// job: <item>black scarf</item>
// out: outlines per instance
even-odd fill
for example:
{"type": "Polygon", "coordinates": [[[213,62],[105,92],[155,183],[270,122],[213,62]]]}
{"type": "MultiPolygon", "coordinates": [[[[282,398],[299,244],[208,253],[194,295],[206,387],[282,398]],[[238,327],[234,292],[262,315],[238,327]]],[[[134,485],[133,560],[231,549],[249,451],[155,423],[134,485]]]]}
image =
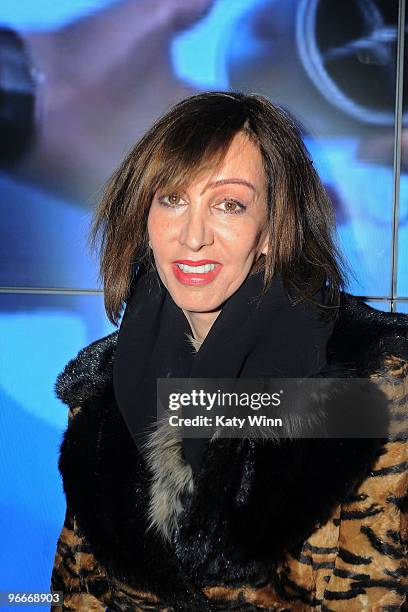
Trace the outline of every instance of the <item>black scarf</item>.
{"type": "MultiPolygon", "coordinates": [[[[248,276],[242,285],[225,303],[197,353],[188,340],[186,333],[193,334],[183,310],[177,306],[156,272],[147,272],[140,267],[121,324],[114,362],[113,381],[116,400],[133,439],[139,448],[156,420],[156,378],[250,378],[258,376],[283,377],[301,377],[314,375],[326,365],[326,348],[335,323],[321,321],[320,309],[306,302],[293,305],[279,275],[275,275],[264,297],[259,301],[263,283],[263,272],[248,276]]],[[[191,465],[194,473],[198,472],[208,439],[183,438],[184,457],[191,465]]],[[[313,299],[326,304],[327,292],[322,289],[313,299]]]]}

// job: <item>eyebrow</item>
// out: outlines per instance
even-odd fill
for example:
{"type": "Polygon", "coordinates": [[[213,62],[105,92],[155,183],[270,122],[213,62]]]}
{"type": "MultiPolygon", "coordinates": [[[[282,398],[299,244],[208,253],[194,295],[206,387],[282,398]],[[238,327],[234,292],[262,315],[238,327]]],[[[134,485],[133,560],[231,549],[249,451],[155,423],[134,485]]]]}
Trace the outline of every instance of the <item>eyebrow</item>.
{"type": "Polygon", "coordinates": [[[233,178],[229,178],[225,179],[221,179],[210,183],[204,188],[203,193],[209,188],[227,184],[241,184],[246,186],[253,190],[256,194],[257,191],[254,185],[248,181],[244,180],[245,179],[233,178]]]}

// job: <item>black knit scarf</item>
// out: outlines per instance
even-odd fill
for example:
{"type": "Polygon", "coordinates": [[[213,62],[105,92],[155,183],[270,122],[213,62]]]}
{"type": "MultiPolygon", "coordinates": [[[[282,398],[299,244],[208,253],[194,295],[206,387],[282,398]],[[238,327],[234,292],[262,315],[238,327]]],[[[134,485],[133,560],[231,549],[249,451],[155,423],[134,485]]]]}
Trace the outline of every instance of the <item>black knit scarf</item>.
{"type": "MultiPolygon", "coordinates": [[[[321,321],[320,309],[307,302],[294,305],[283,285],[279,275],[275,275],[264,297],[259,301],[263,283],[263,272],[248,276],[242,285],[225,303],[197,353],[188,340],[186,333],[193,334],[184,312],[177,306],[156,272],[147,272],[141,267],[138,271],[120,328],[114,362],[113,381],[116,400],[132,437],[139,448],[156,420],[156,378],[178,378],[250,378],[258,376],[293,377],[311,376],[326,366],[326,348],[335,323],[321,321]]],[[[184,457],[191,465],[194,473],[198,473],[204,449],[209,440],[183,438],[184,457]]],[[[317,301],[326,303],[326,289],[313,296],[317,301]]]]}

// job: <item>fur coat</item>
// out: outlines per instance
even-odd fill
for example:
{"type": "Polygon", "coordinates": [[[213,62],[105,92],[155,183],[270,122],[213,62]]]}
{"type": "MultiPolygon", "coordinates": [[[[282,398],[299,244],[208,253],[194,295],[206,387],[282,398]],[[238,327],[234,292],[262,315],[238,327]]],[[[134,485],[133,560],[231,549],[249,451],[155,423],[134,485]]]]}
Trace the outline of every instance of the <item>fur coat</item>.
{"type": "MultiPolygon", "coordinates": [[[[69,406],[69,423],[62,440],[59,463],[67,504],[65,520],[57,545],[50,590],[64,593],[63,610],[160,610],[164,611],[253,610],[390,611],[408,609],[408,468],[408,431],[406,414],[408,405],[408,315],[378,312],[354,296],[342,292],[340,313],[328,346],[328,366],[320,375],[327,378],[356,376],[370,379],[390,411],[392,424],[388,438],[301,439],[283,439],[279,443],[257,439],[215,439],[207,446],[201,469],[194,481],[190,466],[184,460],[179,436],[161,424],[150,438],[147,454],[140,453],[128,432],[113,394],[112,367],[118,331],[91,344],[70,361],[56,382],[57,395],[69,406]]],[[[361,399],[369,410],[371,399],[361,399]]]]}

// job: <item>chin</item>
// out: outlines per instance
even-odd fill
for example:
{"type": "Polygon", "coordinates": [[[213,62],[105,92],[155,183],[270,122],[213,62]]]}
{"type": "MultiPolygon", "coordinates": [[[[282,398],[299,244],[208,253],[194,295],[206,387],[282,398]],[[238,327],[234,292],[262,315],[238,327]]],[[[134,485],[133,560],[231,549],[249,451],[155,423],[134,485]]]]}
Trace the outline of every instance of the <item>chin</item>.
{"type": "Polygon", "coordinates": [[[221,308],[221,301],[215,300],[213,295],[207,295],[208,299],[205,299],[204,295],[200,295],[196,294],[196,298],[184,295],[180,295],[180,291],[174,292],[175,293],[170,292],[173,300],[180,308],[187,311],[196,312],[210,312],[221,308]]]}
{"type": "Polygon", "coordinates": [[[180,308],[186,311],[200,313],[211,312],[219,310],[222,307],[218,303],[214,304],[203,303],[199,303],[192,301],[183,301],[178,304],[180,308]]]}

